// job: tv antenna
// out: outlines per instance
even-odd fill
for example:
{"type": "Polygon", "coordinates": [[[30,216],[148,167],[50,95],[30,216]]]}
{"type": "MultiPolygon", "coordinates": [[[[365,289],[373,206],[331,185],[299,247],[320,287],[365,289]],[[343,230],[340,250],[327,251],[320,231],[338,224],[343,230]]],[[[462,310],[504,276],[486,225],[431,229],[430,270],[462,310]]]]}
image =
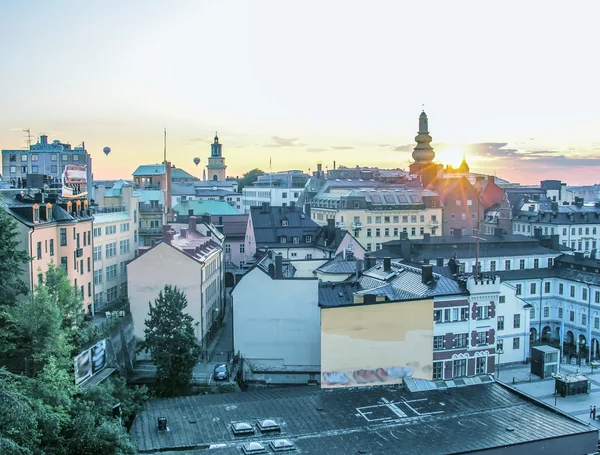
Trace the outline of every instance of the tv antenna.
{"type": "Polygon", "coordinates": [[[31,144],[31,130],[29,129],[24,129],[22,130],[25,134],[26,132],[26,140],[28,149],[30,148],[31,144]]]}

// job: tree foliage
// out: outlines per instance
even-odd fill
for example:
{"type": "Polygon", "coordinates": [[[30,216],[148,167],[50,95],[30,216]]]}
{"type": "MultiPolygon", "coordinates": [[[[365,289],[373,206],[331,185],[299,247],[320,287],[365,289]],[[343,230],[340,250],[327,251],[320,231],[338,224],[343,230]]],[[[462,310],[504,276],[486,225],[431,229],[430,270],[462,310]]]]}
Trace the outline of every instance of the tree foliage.
{"type": "Polygon", "coordinates": [[[145,338],[140,344],[140,348],[148,350],[157,367],[157,393],[164,396],[173,396],[189,392],[191,385],[192,370],[196,363],[200,352],[192,324],[193,318],[184,311],[187,306],[187,299],[184,293],[176,287],[166,285],[155,300],[154,304],[149,303],[149,318],[145,322],[146,326],[144,330],[145,338]]]}
{"type": "Polygon", "coordinates": [[[264,171],[257,168],[255,168],[247,172],[246,172],[238,182],[238,191],[241,192],[244,187],[252,185],[258,178],[259,176],[264,175],[264,171]]]}
{"type": "Polygon", "coordinates": [[[22,278],[24,269],[24,265],[30,262],[31,258],[27,252],[20,246],[20,242],[17,237],[16,222],[4,209],[0,208],[0,307],[14,304],[17,296],[23,294],[27,294],[27,286],[22,278]]]}

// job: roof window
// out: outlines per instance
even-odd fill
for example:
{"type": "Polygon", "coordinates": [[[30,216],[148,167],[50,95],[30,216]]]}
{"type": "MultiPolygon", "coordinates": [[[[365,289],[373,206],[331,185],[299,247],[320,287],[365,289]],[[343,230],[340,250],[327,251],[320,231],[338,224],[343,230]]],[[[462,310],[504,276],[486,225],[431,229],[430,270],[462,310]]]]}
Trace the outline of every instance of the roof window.
{"type": "Polygon", "coordinates": [[[263,433],[268,432],[281,431],[280,427],[278,423],[271,419],[264,419],[266,420],[259,421],[257,425],[260,430],[263,433]]]}
{"type": "Polygon", "coordinates": [[[262,443],[256,442],[250,442],[243,445],[242,449],[244,453],[249,455],[251,454],[255,454],[266,453],[266,450],[262,443]]]}
{"type": "Polygon", "coordinates": [[[254,434],[254,429],[252,425],[246,422],[240,422],[232,424],[232,430],[235,436],[236,435],[241,435],[254,434]]]}
{"type": "Polygon", "coordinates": [[[280,439],[272,441],[269,444],[274,452],[281,452],[286,451],[295,450],[296,448],[292,442],[286,439],[280,439]]]}
{"type": "Polygon", "coordinates": [[[287,219],[283,219],[281,222],[281,225],[284,226],[288,226],[288,221],[287,219]]]}

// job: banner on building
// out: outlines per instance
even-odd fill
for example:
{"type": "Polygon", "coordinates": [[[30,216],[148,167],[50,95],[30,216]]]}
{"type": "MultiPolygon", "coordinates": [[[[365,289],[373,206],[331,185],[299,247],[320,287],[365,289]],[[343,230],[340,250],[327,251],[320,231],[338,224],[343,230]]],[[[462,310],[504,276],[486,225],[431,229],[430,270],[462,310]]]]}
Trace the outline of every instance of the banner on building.
{"type": "Polygon", "coordinates": [[[87,167],[79,165],[65,165],[62,175],[62,198],[81,198],[87,196],[87,167]]]}
{"type": "Polygon", "coordinates": [[[107,363],[107,343],[106,339],[103,339],[90,348],[82,352],[74,359],[75,373],[75,383],[78,385],[98,373],[106,367],[107,363]]]}

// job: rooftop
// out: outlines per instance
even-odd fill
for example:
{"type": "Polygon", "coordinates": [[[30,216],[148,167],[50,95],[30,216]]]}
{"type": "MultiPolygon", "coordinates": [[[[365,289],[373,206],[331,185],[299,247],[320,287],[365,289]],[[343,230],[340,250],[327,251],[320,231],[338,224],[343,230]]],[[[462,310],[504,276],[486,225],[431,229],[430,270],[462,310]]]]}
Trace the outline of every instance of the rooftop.
{"type": "Polygon", "coordinates": [[[98,213],[93,215],[95,224],[104,224],[108,223],[126,221],[130,221],[130,216],[129,212],[114,212],[110,213],[98,213]]]}
{"type": "Polygon", "coordinates": [[[144,176],[161,175],[165,174],[165,168],[164,164],[153,164],[149,165],[141,165],[131,174],[135,177],[140,176],[144,176]]]}
{"type": "Polygon", "coordinates": [[[190,455],[201,455],[210,447],[210,453],[217,455],[240,454],[244,443],[257,442],[268,448],[271,441],[286,439],[294,445],[297,453],[319,455],[356,454],[384,455],[477,453],[495,448],[509,454],[507,447],[519,445],[522,454],[528,449],[538,453],[552,440],[553,447],[559,448],[563,437],[567,437],[571,453],[590,453],[595,451],[598,431],[575,419],[554,410],[499,383],[490,382],[466,387],[410,393],[399,387],[367,387],[325,390],[314,387],[271,389],[241,393],[221,394],[149,400],[145,410],[138,413],[130,433],[140,453],[186,453],[190,455]],[[267,419],[273,420],[280,430],[272,433],[261,431],[259,423],[267,419]],[[247,423],[251,431],[235,436],[232,425],[247,423]],[[158,431],[157,420],[162,417],[166,418],[168,431],[158,431]]]}
{"type": "Polygon", "coordinates": [[[191,200],[189,201],[184,201],[177,204],[173,209],[179,215],[183,215],[187,216],[189,214],[189,210],[193,210],[193,214],[197,216],[205,214],[216,215],[240,215],[240,212],[233,207],[226,201],[206,200],[191,200]]]}

